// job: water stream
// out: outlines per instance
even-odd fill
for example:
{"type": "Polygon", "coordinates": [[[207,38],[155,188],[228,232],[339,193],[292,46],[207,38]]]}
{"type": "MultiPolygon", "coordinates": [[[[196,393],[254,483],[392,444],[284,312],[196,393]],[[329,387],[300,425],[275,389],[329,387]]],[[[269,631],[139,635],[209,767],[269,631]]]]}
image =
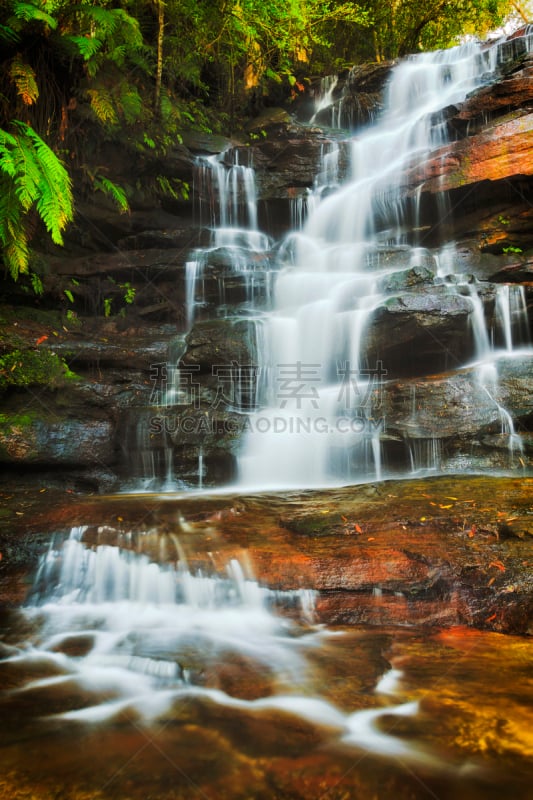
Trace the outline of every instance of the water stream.
{"type": "MultiPolygon", "coordinates": [[[[519,800],[530,797],[531,720],[527,700],[531,680],[526,666],[532,654],[529,641],[461,630],[420,634],[414,629],[328,629],[314,623],[314,593],[306,590],[276,591],[258,585],[246,560],[230,559],[222,573],[213,552],[213,568],[193,566],[196,556],[178,532],[104,525],[99,527],[82,526],[56,535],[42,557],[29,600],[1,643],[2,711],[2,796],[18,799],[31,789],[38,798],[130,798],[239,800],[277,796],[308,799],[374,796],[378,800],[436,797],[494,799],[509,790],[519,800]]],[[[178,528],[194,534],[194,527],[181,518],[178,528]]]]}

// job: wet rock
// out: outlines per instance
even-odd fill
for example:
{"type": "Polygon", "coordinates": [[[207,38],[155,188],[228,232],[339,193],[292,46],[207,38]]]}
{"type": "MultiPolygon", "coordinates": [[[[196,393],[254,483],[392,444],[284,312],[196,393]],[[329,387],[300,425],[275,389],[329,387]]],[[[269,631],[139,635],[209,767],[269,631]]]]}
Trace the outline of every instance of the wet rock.
{"type": "Polygon", "coordinates": [[[34,416],[4,415],[0,432],[0,463],[18,465],[24,464],[35,466],[97,466],[113,464],[116,459],[114,444],[114,425],[110,419],[77,419],[68,417],[47,419],[34,416]]]}
{"type": "Polygon", "coordinates": [[[192,367],[199,366],[201,373],[207,373],[216,378],[213,368],[229,367],[233,364],[241,366],[252,365],[256,363],[255,350],[256,345],[255,336],[255,325],[253,321],[236,318],[229,318],[221,320],[209,320],[197,322],[187,336],[186,341],[186,350],[181,360],[184,365],[192,367]]]}
{"type": "Polygon", "coordinates": [[[408,188],[422,185],[422,192],[438,193],[474,184],[483,181],[495,181],[516,176],[531,176],[533,172],[533,113],[519,113],[514,118],[501,121],[480,133],[433,153],[429,160],[412,168],[406,176],[405,183],[408,188]]]}
{"type": "Polygon", "coordinates": [[[408,374],[421,374],[440,371],[459,363],[464,363],[473,353],[473,343],[469,325],[473,306],[468,299],[456,294],[438,293],[434,290],[426,293],[404,293],[387,299],[374,311],[365,334],[365,349],[369,365],[381,360],[389,375],[408,374]]]}

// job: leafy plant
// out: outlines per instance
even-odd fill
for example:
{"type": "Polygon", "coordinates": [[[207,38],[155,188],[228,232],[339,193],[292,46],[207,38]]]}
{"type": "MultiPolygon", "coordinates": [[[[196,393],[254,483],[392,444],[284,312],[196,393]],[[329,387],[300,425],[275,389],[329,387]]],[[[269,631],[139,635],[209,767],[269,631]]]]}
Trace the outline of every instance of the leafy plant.
{"type": "Polygon", "coordinates": [[[73,217],[73,203],[70,178],[64,166],[54,153],[29,125],[20,121],[14,121],[11,126],[12,132],[0,129],[0,240],[4,261],[15,281],[19,274],[28,271],[30,255],[29,247],[31,214],[35,209],[54,243],[63,244],[62,232],[73,217]]]}

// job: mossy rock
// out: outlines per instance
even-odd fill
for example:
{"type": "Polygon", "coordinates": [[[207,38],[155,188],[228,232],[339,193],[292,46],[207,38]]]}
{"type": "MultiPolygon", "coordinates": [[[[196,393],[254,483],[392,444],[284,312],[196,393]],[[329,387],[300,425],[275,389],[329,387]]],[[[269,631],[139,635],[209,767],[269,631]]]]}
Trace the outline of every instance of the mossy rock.
{"type": "Polygon", "coordinates": [[[47,350],[16,349],[0,356],[0,391],[13,387],[21,388],[31,386],[58,386],[77,377],[68,367],[64,360],[56,354],[47,350]]]}

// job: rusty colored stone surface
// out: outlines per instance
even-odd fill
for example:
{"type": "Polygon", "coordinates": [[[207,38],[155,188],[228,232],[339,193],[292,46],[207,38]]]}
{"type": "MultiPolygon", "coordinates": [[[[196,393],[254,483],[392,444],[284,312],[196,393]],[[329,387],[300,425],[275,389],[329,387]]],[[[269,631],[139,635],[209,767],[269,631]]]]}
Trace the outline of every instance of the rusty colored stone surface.
{"type": "Polygon", "coordinates": [[[474,184],[481,181],[494,181],[516,176],[531,176],[533,172],[533,114],[527,113],[511,119],[503,119],[480,133],[434,152],[427,161],[414,165],[405,177],[405,183],[408,188],[415,187],[422,183],[422,190],[433,194],[474,184]]]}
{"type": "Polygon", "coordinates": [[[318,621],[336,624],[422,624],[434,626],[463,625],[509,633],[533,633],[533,478],[444,477],[413,481],[390,481],[325,491],[280,494],[191,496],[131,495],[86,498],[72,496],[43,504],[42,497],[18,504],[9,528],[3,524],[0,545],[4,557],[0,564],[3,602],[19,601],[37,557],[47,546],[47,531],[68,531],[71,525],[91,524],[85,535],[88,547],[101,543],[132,547],[147,553],[151,558],[176,563],[186,554],[188,567],[223,574],[230,559],[238,558],[251,577],[274,589],[312,588],[318,592],[316,610],[318,621]],[[176,537],[183,551],[176,550],[176,537]]]}

